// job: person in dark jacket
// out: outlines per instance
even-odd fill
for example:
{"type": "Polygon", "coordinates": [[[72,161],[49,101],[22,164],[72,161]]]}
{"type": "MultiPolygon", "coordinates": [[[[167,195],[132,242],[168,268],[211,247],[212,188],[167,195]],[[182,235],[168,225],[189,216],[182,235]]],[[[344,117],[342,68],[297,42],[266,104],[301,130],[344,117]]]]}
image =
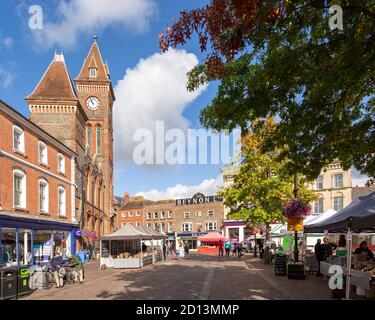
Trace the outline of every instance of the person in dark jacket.
{"type": "Polygon", "coordinates": [[[325,260],[330,256],[333,254],[333,249],[334,251],[337,247],[337,245],[333,243],[329,242],[329,238],[328,237],[324,237],[323,239],[323,243],[320,247],[320,250],[322,250],[322,253],[324,257],[324,261],[325,260]]]}
{"type": "Polygon", "coordinates": [[[367,243],[366,241],[362,241],[360,244],[360,248],[359,246],[354,252],[354,254],[361,254],[366,256],[366,261],[368,261],[374,258],[374,255],[372,251],[368,248],[367,243]]]}
{"type": "Polygon", "coordinates": [[[63,287],[64,283],[63,278],[63,273],[59,272],[63,264],[63,257],[58,253],[60,252],[56,252],[56,256],[51,259],[49,263],[50,266],[53,272],[57,288],[63,287]]]}
{"type": "Polygon", "coordinates": [[[315,254],[318,264],[318,270],[316,274],[318,276],[322,276],[322,274],[320,272],[320,262],[324,260],[324,254],[322,254],[323,252],[320,247],[321,247],[321,239],[317,239],[317,243],[315,244],[314,249],[315,254]]]}

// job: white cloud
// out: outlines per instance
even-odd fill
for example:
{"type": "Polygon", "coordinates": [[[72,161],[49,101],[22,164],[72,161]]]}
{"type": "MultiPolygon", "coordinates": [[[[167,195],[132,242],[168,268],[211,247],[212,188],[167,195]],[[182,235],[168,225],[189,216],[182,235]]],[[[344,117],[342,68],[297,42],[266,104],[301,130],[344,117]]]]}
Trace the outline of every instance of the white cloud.
{"type": "MultiPolygon", "coordinates": [[[[69,48],[75,45],[80,34],[92,34],[101,30],[110,25],[115,24],[123,25],[139,32],[145,31],[148,26],[149,19],[154,15],[157,10],[157,6],[154,0],[79,0],[71,0],[68,2],[64,1],[60,1],[57,11],[57,15],[61,18],[56,22],[44,21],[42,30],[37,30],[33,33],[39,45],[50,47],[54,45],[58,45],[64,48],[69,48]]],[[[44,20],[47,15],[44,11],[44,20]]]]}
{"type": "Polygon", "coordinates": [[[205,195],[216,195],[223,183],[221,175],[214,179],[207,179],[203,180],[200,184],[190,186],[186,185],[178,184],[172,187],[169,187],[164,190],[160,190],[154,189],[147,191],[142,192],[138,192],[136,195],[144,196],[146,199],[153,200],[173,199],[186,198],[192,197],[195,193],[199,192],[205,195]]]}
{"type": "Polygon", "coordinates": [[[132,141],[134,132],[138,129],[149,129],[154,135],[155,129],[156,121],[164,121],[165,131],[173,128],[185,130],[189,127],[189,122],[182,114],[185,108],[195,99],[201,94],[205,87],[193,92],[188,92],[186,88],[187,78],[187,72],[199,63],[196,56],[183,50],[175,50],[171,49],[165,53],[156,53],[145,59],[141,59],[137,65],[131,69],[127,69],[123,79],[119,81],[115,87],[116,102],[114,108],[114,122],[115,144],[114,148],[117,163],[132,160],[134,147],[137,145],[132,141]]]}
{"type": "Polygon", "coordinates": [[[14,79],[14,74],[7,70],[1,67],[0,68],[0,84],[3,89],[8,89],[12,83],[14,79]]]}
{"type": "Polygon", "coordinates": [[[364,186],[365,184],[370,178],[366,175],[361,174],[357,169],[353,168],[352,173],[352,185],[354,186],[358,185],[359,186],[364,186]]]}

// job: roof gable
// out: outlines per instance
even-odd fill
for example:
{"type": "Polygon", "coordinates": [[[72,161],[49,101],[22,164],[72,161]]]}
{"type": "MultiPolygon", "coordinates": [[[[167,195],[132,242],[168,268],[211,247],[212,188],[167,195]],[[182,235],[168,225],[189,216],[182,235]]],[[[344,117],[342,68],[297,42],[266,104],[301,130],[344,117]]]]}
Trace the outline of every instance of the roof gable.
{"type": "Polygon", "coordinates": [[[108,68],[106,68],[103,62],[97,42],[95,41],[92,46],[87,57],[86,58],[78,76],[74,79],[77,81],[110,81],[108,72],[108,68]],[[97,68],[97,78],[90,77],[89,69],[94,67],[97,68]]]}
{"type": "Polygon", "coordinates": [[[53,59],[34,90],[30,95],[26,97],[26,100],[55,100],[74,101],[78,101],[74,86],[68,72],[65,62],[64,57],[62,53],[55,53],[54,59],[53,59]]]}

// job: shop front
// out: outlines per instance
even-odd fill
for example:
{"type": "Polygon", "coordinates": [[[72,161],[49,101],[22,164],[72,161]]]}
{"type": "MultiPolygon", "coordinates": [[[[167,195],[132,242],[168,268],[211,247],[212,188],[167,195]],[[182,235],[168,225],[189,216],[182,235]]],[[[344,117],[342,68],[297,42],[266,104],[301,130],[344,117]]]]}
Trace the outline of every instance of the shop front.
{"type": "Polygon", "coordinates": [[[0,216],[0,267],[20,266],[34,264],[39,264],[47,262],[58,253],[66,256],[75,254],[75,232],[76,225],[69,223],[44,219],[37,219],[29,217],[16,217],[10,214],[9,215],[2,213],[0,216]]]}
{"type": "Polygon", "coordinates": [[[198,238],[199,237],[206,234],[207,233],[179,233],[176,238],[179,251],[180,250],[182,250],[179,248],[184,248],[184,244],[187,242],[189,246],[189,250],[193,251],[193,252],[197,251],[200,244],[200,240],[199,242],[198,238]]]}

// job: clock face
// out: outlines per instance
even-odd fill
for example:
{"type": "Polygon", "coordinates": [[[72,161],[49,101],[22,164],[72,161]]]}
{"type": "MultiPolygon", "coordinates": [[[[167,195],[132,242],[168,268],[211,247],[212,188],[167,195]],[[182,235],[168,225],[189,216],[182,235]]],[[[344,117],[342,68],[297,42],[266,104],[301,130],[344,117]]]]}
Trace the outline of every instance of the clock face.
{"type": "Polygon", "coordinates": [[[93,110],[93,111],[98,109],[100,105],[100,102],[98,98],[91,96],[93,97],[89,97],[86,102],[86,106],[91,110],[93,110]]]}

